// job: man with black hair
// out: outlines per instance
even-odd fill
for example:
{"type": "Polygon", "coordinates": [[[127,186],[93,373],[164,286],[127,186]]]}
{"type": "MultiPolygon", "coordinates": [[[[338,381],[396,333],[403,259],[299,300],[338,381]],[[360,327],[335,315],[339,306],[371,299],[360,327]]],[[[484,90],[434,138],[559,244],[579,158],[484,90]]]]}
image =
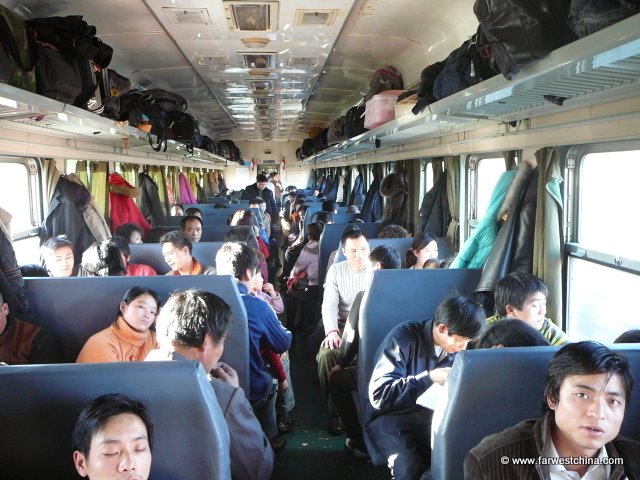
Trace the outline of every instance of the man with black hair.
{"type": "MultiPolygon", "coordinates": [[[[364,291],[360,291],[356,296],[351,308],[342,335],[342,339],[337,359],[337,363],[332,369],[329,376],[329,388],[331,396],[342,420],[347,437],[344,447],[351,452],[356,458],[364,458],[368,456],[362,435],[361,425],[358,418],[357,411],[352,392],[357,390],[357,359],[359,343],[359,313],[364,291]]],[[[381,245],[372,250],[369,256],[372,267],[372,271],[386,269],[401,269],[401,257],[395,248],[385,245],[381,245]]]]}
{"type": "Polygon", "coordinates": [[[265,174],[257,174],[255,183],[247,186],[242,193],[241,199],[246,200],[251,200],[257,197],[259,197],[266,201],[266,211],[272,220],[278,218],[277,215],[278,211],[276,205],[273,193],[267,188],[268,180],[265,174]]]}
{"type": "Polygon", "coordinates": [[[368,390],[369,403],[365,413],[366,428],[373,447],[386,459],[394,479],[411,480],[428,478],[429,473],[431,449],[430,433],[433,411],[416,404],[416,399],[435,383],[445,385],[456,353],[465,349],[470,341],[480,336],[484,323],[484,311],[480,305],[468,298],[460,296],[446,299],[439,304],[432,319],[415,322],[406,322],[395,327],[385,338],[379,348],[368,390]]]}
{"type": "Polygon", "coordinates": [[[497,283],[494,296],[497,315],[487,318],[486,323],[489,325],[506,317],[516,318],[528,324],[539,331],[551,345],[556,346],[564,345],[570,341],[566,333],[546,317],[546,301],[548,290],[542,279],[525,272],[515,272],[505,276],[497,283]]]}
{"type": "Polygon", "coordinates": [[[196,258],[192,256],[192,244],[182,231],[172,231],[165,234],[161,237],[159,242],[161,245],[163,258],[171,269],[166,275],[215,275],[216,271],[214,267],[199,262],[196,258]]]}
{"type": "Polygon", "coordinates": [[[341,330],[348,317],[357,294],[365,289],[369,281],[371,269],[369,244],[361,229],[354,225],[346,227],[341,238],[341,243],[346,260],[331,265],[326,273],[324,295],[322,305],[322,319],[325,336],[316,357],[321,388],[324,394],[325,399],[329,400],[330,418],[328,428],[329,433],[339,436],[342,432],[342,427],[339,418],[329,394],[329,375],[336,363],[340,346],[342,341],[341,330]]]}
{"type": "Polygon", "coordinates": [[[95,480],[118,478],[128,478],[140,480],[148,480],[152,459],[153,437],[153,425],[146,407],[141,403],[122,394],[106,394],[95,399],[84,408],[77,418],[72,435],[73,461],[80,476],[95,480]]]}
{"type": "Polygon", "coordinates": [[[287,440],[278,436],[275,406],[277,381],[269,371],[260,352],[260,348],[267,348],[279,355],[288,350],[291,343],[292,335],[280,322],[270,305],[258,298],[250,295],[260,262],[258,252],[248,245],[237,243],[225,243],[216,254],[216,264],[219,274],[232,276],[236,279],[239,291],[247,313],[249,336],[249,352],[250,380],[249,399],[262,428],[276,451],[285,446],[287,440]]]}
{"type": "Polygon", "coordinates": [[[322,206],[321,208],[323,212],[329,212],[333,214],[337,214],[338,212],[338,205],[335,201],[331,200],[325,200],[322,202],[322,206]]]}
{"type": "Polygon", "coordinates": [[[584,341],[570,344],[558,350],[549,363],[544,394],[545,415],[538,419],[525,420],[501,432],[486,437],[467,454],[464,463],[465,479],[481,480],[524,479],[640,479],[640,441],[619,436],[626,408],[629,404],[633,383],[631,367],[624,357],[598,342],[584,341]],[[514,462],[515,458],[530,461],[514,462]]]}
{"type": "Polygon", "coordinates": [[[77,276],[77,266],[75,265],[74,250],[73,244],[66,235],[59,235],[48,239],[42,244],[41,253],[44,264],[51,277],[66,277],[77,276]]]}
{"type": "Polygon", "coordinates": [[[239,386],[237,372],[227,364],[219,361],[224,349],[224,343],[232,321],[231,309],[218,295],[201,290],[192,289],[173,293],[163,307],[156,321],[157,338],[161,349],[151,352],[146,360],[198,360],[212,377],[211,383],[229,429],[230,439],[231,473],[234,480],[250,479],[255,480],[268,480],[271,476],[273,465],[273,451],[243,391],[239,386]]]}
{"type": "Polygon", "coordinates": [[[189,215],[182,218],[180,222],[181,230],[184,234],[192,243],[199,243],[202,236],[203,226],[203,222],[200,216],[193,215],[189,215]]]}
{"type": "Polygon", "coordinates": [[[56,363],[60,361],[60,353],[57,340],[53,334],[45,328],[17,318],[10,313],[9,304],[4,301],[3,295],[0,291],[0,361],[9,364],[37,364],[56,363]]]}

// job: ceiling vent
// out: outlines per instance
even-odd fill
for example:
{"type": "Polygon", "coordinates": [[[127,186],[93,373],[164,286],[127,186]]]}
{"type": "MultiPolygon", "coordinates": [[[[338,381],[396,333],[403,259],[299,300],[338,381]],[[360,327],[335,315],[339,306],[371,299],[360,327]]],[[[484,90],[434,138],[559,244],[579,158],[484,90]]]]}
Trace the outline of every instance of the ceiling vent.
{"type": "Polygon", "coordinates": [[[232,31],[255,31],[271,32],[277,30],[278,6],[278,2],[274,1],[252,2],[236,0],[223,1],[228,27],[232,31]]]}
{"type": "Polygon", "coordinates": [[[317,61],[318,61],[317,57],[305,56],[290,56],[288,63],[289,68],[302,69],[310,69],[317,65],[317,61]]]}
{"type": "Polygon", "coordinates": [[[314,26],[327,25],[325,26],[333,25],[337,17],[339,10],[335,9],[316,10],[298,9],[295,12],[294,25],[299,26],[314,26]]]}
{"type": "Polygon", "coordinates": [[[241,42],[243,43],[245,47],[250,48],[262,48],[266,47],[269,43],[269,39],[262,37],[247,37],[245,38],[241,38],[241,42]]]}
{"type": "Polygon", "coordinates": [[[255,92],[257,91],[262,92],[273,91],[273,80],[248,80],[250,87],[255,92]]]}
{"type": "Polygon", "coordinates": [[[181,8],[163,7],[163,10],[171,23],[179,25],[209,25],[211,22],[207,8],[181,8]]]}
{"type": "Polygon", "coordinates": [[[255,69],[271,69],[275,68],[276,64],[276,52],[241,52],[237,54],[241,57],[240,58],[246,68],[255,69]]]}

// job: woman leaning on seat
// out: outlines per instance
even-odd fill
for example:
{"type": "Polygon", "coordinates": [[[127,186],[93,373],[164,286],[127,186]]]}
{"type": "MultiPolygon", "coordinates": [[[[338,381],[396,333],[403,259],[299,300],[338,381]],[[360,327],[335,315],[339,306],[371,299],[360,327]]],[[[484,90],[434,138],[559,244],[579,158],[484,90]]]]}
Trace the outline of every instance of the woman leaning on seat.
{"type": "Polygon", "coordinates": [[[143,361],[149,352],[157,347],[155,332],[150,330],[155,321],[160,305],[159,295],[153,290],[142,287],[132,287],[125,294],[120,304],[116,319],[108,328],[95,334],[86,342],[75,362],[80,363],[143,361]]]}

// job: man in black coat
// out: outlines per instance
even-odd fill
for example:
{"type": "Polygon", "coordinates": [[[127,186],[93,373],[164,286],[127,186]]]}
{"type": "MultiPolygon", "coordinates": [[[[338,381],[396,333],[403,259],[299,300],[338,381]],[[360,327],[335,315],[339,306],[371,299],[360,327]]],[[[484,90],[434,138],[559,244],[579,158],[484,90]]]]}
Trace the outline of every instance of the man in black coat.
{"type": "Polygon", "coordinates": [[[273,194],[267,187],[268,180],[265,174],[257,174],[255,183],[247,186],[244,190],[241,196],[241,199],[246,200],[251,200],[257,197],[262,198],[266,203],[266,212],[270,215],[272,222],[276,222],[279,217],[278,212],[273,194]]]}

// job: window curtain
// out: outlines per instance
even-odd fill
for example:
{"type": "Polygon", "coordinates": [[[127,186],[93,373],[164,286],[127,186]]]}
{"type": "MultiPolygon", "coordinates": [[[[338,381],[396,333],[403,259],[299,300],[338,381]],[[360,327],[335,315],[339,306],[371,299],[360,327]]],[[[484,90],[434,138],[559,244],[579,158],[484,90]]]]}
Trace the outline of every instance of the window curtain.
{"type": "Polygon", "coordinates": [[[47,208],[51,203],[56,187],[58,181],[61,175],[58,169],[57,169],[55,160],[51,159],[47,159],[42,162],[43,171],[43,175],[45,180],[45,198],[47,202],[47,208]]]}
{"type": "Polygon", "coordinates": [[[563,212],[562,207],[561,185],[562,177],[557,152],[552,148],[545,148],[537,151],[535,155],[539,171],[539,180],[538,185],[533,260],[533,268],[532,273],[542,279],[548,287],[547,306],[547,317],[553,320],[557,325],[562,325],[562,263],[563,259],[562,252],[564,241],[562,227],[563,212]]]}
{"type": "Polygon", "coordinates": [[[420,184],[414,180],[421,178],[420,177],[420,162],[417,160],[402,161],[404,171],[405,169],[408,188],[408,195],[406,205],[408,211],[407,214],[407,223],[406,228],[411,232],[416,233],[416,227],[419,223],[419,218],[420,184]]]}
{"type": "Polygon", "coordinates": [[[146,173],[151,177],[158,187],[158,191],[159,197],[166,215],[168,215],[169,211],[168,206],[168,195],[166,181],[166,177],[164,173],[164,168],[159,166],[152,166],[147,168],[146,173]]]}
{"type": "Polygon", "coordinates": [[[83,183],[86,188],[90,190],[90,185],[88,173],[88,168],[87,161],[77,161],[76,166],[75,173],[80,181],[83,183]]]}
{"type": "Polygon", "coordinates": [[[135,187],[139,187],[138,180],[138,176],[139,166],[135,164],[121,163],[120,165],[122,177],[129,183],[135,187]]]}
{"type": "Polygon", "coordinates": [[[447,231],[446,237],[449,242],[456,250],[459,246],[459,215],[460,207],[459,202],[460,180],[460,158],[456,156],[444,157],[445,164],[445,168],[447,172],[447,196],[452,220],[447,231]]]}
{"type": "Polygon", "coordinates": [[[99,212],[106,218],[109,210],[108,183],[107,185],[108,171],[108,164],[104,162],[92,162],[89,163],[89,172],[91,180],[90,191],[95,200],[99,212]]]}
{"type": "Polygon", "coordinates": [[[180,203],[179,191],[178,176],[178,167],[168,167],[165,182],[168,192],[169,203],[172,204],[176,203],[180,203]]]}

